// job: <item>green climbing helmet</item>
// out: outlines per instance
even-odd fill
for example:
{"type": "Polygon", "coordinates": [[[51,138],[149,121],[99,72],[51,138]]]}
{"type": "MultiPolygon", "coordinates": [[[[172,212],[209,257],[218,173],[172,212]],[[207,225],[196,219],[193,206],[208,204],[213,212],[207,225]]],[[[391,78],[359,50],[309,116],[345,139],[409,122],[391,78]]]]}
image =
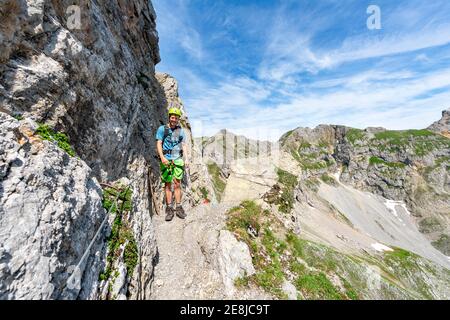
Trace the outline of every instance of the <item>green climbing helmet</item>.
{"type": "Polygon", "coordinates": [[[180,109],[179,108],[171,107],[168,112],[169,118],[172,115],[178,115],[176,116],[181,117],[182,114],[180,109]]]}

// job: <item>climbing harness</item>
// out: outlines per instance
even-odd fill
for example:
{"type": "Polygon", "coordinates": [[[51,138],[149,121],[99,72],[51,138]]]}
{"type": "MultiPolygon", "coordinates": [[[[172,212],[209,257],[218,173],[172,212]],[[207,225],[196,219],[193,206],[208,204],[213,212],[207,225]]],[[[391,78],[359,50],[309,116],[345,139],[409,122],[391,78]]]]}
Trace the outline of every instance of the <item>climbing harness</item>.
{"type": "Polygon", "coordinates": [[[181,159],[177,159],[175,160],[170,160],[168,164],[163,164],[162,162],[160,166],[161,172],[161,178],[162,182],[167,183],[171,183],[174,177],[175,178],[181,181],[184,170],[184,163],[181,159]]]}
{"type": "MultiPolygon", "coordinates": [[[[164,141],[165,143],[166,138],[170,137],[173,142],[173,140],[177,141],[177,144],[180,144],[182,142],[183,138],[181,134],[181,126],[177,126],[170,134],[170,129],[166,124],[164,127],[164,133],[162,141],[162,146],[164,146],[164,141]]],[[[171,153],[173,149],[163,149],[163,154],[166,155],[171,153]]],[[[180,157],[184,156],[183,155],[183,150],[181,147],[179,151],[180,157]]]]}

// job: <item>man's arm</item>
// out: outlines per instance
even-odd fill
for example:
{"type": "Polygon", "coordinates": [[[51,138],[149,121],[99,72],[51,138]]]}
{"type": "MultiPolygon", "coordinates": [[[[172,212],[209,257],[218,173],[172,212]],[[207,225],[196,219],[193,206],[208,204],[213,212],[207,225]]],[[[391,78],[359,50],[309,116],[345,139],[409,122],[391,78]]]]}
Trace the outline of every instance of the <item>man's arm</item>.
{"type": "Polygon", "coordinates": [[[169,161],[166,159],[163,153],[162,146],[162,142],[161,140],[157,140],[157,148],[158,154],[162,163],[166,165],[167,165],[169,161]]]}

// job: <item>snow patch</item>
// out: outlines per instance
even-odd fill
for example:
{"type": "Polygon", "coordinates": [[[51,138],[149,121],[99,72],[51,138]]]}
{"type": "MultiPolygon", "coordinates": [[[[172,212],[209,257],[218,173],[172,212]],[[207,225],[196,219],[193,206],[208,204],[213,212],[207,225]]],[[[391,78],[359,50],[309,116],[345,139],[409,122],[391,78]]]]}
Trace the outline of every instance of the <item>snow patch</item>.
{"type": "Polygon", "coordinates": [[[337,172],[333,174],[332,173],[332,177],[334,177],[334,178],[340,185],[340,177],[341,173],[339,171],[337,172]]]}
{"type": "Polygon", "coordinates": [[[393,200],[385,199],[385,205],[394,215],[394,216],[398,217],[398,213],[396,207],[397,206],[399,206],[403,208],[408,215],[411,215],[409,211],[406,206],[406,204],[402,201],[397,201],[393,200]]]}
{"type": "Polygon", "coordinates": [[[389,251],[394,251],[393,249],[380,243],[373,243],[375,244],[371,244],[371,245],[375,250],[380,252],[389,251]]]}

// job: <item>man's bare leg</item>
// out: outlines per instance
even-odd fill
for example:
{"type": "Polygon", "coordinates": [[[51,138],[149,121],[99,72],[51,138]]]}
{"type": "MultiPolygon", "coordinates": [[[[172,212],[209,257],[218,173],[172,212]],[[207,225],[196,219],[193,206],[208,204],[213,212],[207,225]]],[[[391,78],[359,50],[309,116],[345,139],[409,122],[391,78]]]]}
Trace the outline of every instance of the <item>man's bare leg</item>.
{"type": "Polygon", "coordinates": [[[179,205],[181,202],[181,184],[180,180],[175,179],[173,180],[174,184],[174,191],[176,204],[179,205]]]}
{"type": "Polygon", "coordinates": [[[184,210],[181,205],[181,181],[179,180],[174,179],[174,191],[175,195],[176,207],[175,211],[177,216],[180,218],[184,219],[186,216],[184,210]]]}
{"type": "Polygon", "coordinates": [[[165,185],[166,203],[166,216],[165,220],[167,221],[171,221],[173,219],[174,215],[174,211],[172,205],[172,198],[171,183],[166,183],[165,185]]]}
{"type": "Polygon", "coordinates": [[[167,207],[170,207],[172,204],[172,198],[171,183],[165,183],[165,187],[166,201],[167,207]]]}

